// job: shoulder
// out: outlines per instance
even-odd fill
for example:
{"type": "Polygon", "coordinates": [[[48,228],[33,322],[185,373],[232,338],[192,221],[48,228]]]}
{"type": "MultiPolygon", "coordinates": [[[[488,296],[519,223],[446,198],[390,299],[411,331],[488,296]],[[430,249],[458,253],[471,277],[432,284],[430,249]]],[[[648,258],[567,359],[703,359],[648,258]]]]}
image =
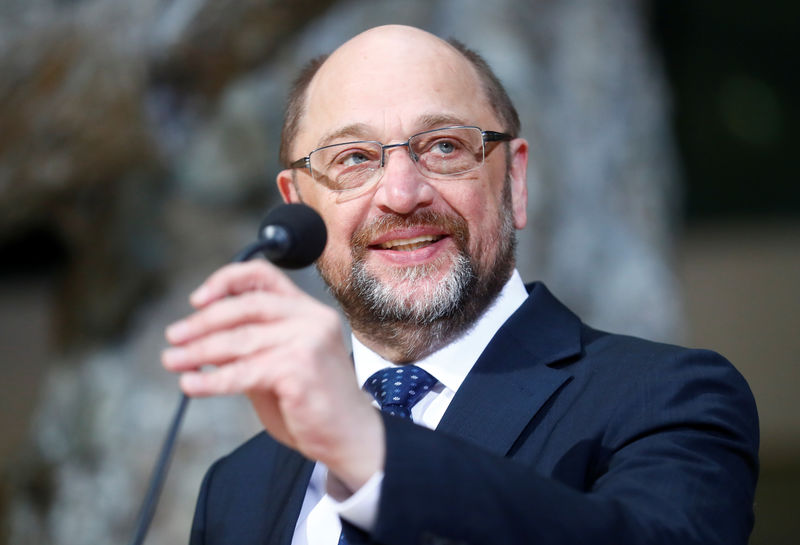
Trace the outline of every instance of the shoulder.
{"type": "Polygon", "coordinates": [[[724,356],[712,350],[692,348],[599,330],[589,326],[551,294],[544,284],[537,282],[527,286],[530,297],[511,321],[509,331],[518,340],[524,343],[533,344],[531,339],[544,338],[547,346],[560,345],[572,350],[562,349],[560,353],[567,357],[556,364],[579,374],[584,371],[592,374],[593,381],[600,379],[606,374],[613,379],[653,381],[677,377],[686,380],[704,377],[723,380],[750,392],[744,378],[724,356]]]}
{"type": "Polygon", "coordinates": [[[542,283],[529,285],[529,297],[508,329],[509,336],[514,342],[528,347],[526,354],[534,361],[536,353],[546,349],[553,354],[548,367],[559,369],[570,376],[570,381],[561,392],[565,402],[574,408],[573,403],[585,406],[590,415],[617,415],[622,421],[631,421],[632,414],[658,421],[658,415],[667,416],[680,414],[687,419],[697,418],[716,421],[721,414],[753,437],[758,435],[757,411],[752,393],[745,379],[728,359],[713,350],[692,348],[599,330],[588,326],[551,294],[542,283]]]}
{"type": "MultiPolygon", "coordinates": [[[[701,426],[710,431],[733,438],[741,445],[749,445],[746,450],[757,451],[759,431],[757,410],[753,394],[746,380],[728,359],[713,350],[690,348],[628,336],[597,331],[584,326],[584,355],[575,367],[586,366],[585,373],[595,392],[604,392],[607,400],[614,400],[616,418],[611,421],[626,423],[620,427],[639,426],[652,427],[656,421],[664,428],[697,428],[701,426]]],[[[611,430],[622,431],[618,426],[611,426],[611,430]]]]}
{"type": "Polygon", "coordinates": [[[241,481],[245,482],[267,478],[267,472],[271,470],[274,461],[283,447],[264,432],[260,432],[228,454],[215,461],[209,469],[206,475],[204,485],[213,488],[220,484],[227,486],[241,481]]]}
{"type": "Polygon", "coordinates": [[[729,360],[719,353],[712,350],[687,347],[644,339],[636,337],[599,331],[583,325],[582,332],[583,359],[590,363],[592,367],[606,370],[635,383],[648,382],[655,382],[665,386],[674,381],[689,384],[696,382],[709,386],[713,383],[719,382],[727,384],[732,388],[739,388],[749,393],[749,387],[741,374],[729,360]]]}

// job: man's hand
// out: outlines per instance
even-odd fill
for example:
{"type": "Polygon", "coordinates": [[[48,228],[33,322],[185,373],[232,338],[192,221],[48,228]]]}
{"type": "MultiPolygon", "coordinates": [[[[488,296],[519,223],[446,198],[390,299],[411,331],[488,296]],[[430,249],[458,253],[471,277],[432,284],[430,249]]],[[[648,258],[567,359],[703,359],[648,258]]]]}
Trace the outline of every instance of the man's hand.
{"type": "Polygon", "coordinates": [[[337,312],[307,295],[274,266],[262,260],[225,266],[208,278],[189,298],[196,312],[167,328],[166,337],[173,346],[163,352],[162,363],[169,371],[181,373],[180,386],[188,396],[206,396],[243,393],[247,395],[264,427],[274,438],[309,458],[323,462],[350,490],[356,490],[384,465],[384,432],[381,419],[366,395],[357,388],[351,360],[342,340],[342,326],[337,312]]]}

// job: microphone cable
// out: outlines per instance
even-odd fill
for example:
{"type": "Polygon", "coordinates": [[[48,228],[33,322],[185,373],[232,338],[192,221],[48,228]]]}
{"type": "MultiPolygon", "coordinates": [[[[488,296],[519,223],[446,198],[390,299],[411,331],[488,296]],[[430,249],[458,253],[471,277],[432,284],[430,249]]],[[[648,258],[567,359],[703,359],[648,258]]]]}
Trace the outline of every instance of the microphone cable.
{"type": "Polygon", "coordinates": [[[151,477],[149,486],[142,503],[134,535],[129,545],[141,545],[144,541],[155,513],[156,508],[166,477],[180,426],[190,398],[183,392],[163,444],[151,477]]]}

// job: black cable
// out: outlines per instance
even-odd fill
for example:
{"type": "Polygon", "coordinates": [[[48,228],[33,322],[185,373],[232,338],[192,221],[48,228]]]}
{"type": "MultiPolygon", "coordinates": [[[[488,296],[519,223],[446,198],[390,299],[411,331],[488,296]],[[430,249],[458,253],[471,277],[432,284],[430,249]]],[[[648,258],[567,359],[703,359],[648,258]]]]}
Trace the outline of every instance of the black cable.
{"type": "Polygon", "coordinates": [[[149,487],[141,506],[135,533],[129,545],[139,545],[143,543],[156,509],[166,476],[174,447],[182,420],[190,398],[182,393],[179,403],[152,474],[149,487]]]}

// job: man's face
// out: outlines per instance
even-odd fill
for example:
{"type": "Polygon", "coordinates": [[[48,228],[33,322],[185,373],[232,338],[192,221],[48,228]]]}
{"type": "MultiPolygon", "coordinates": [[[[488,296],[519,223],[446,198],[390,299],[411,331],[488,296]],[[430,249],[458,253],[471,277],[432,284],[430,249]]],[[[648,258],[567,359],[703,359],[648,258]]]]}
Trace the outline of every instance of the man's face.
{"type": "MultiPolygon", "coordinates": [[[[490,301],[513,268],[513,230],[525,225],[525,169],[527,146],[521,139],[510,142],[510,163],[503,144],[489,145],[483,167],[449,180],[434,180],[421,175],[404,147],[387,150],[383,176],[375,186],[353,198],[345,198],[315,182],[306,171],[298,171],[295,185],[288,170],[279,174],[278,183],[286,200],[302,200],[321,213],[329,232],[326,249],[317,266],[350,317],[355,333],[378,321],[411,322],[415,325],[459,315],[458,309],[491,285],[490,301]]],[[[307,108],[292,149],[297,158],[326,143],[371,139],[385,144],[402,142],[417,132],[453,125],[475,125],[483,129],[499,131],[503,128],[487,103],[474,69],[450,46],[426,34],[404,35],[412,31],[398,27],[383,27],[357,37],[334,53],[314,78],[307,93],[307,108]]]]}

